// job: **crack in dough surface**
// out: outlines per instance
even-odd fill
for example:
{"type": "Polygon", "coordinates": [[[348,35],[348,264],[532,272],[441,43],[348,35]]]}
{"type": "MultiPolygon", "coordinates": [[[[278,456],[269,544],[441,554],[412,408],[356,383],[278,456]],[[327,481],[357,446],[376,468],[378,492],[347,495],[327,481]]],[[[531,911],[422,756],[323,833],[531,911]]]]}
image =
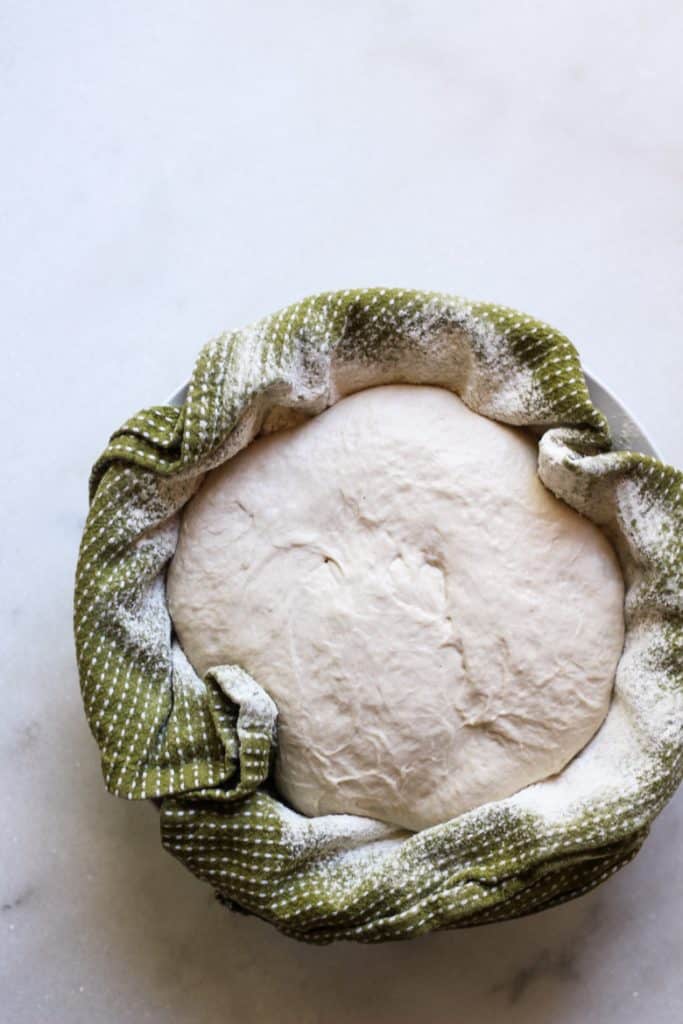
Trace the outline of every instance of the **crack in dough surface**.
{"type": "Polygon", "coordinates": [[[623,642],[623,581],[614,553],[599,529],[550,494],[536,476],[536,443],[524,432],[480,417],[449,391],[427,386],[395,385],[360,391],[299,426],[260,438],[229,462],[210,473],[186,508],[167,583],[168,604],[179,640],[198,674],[218,664],[240,664],[269,692],[279,709],[276,783],[292,806],[305,814],[354,813],[418,829],[448,820],[475,806],[505,797],[560,770],[590,739],[604,719],[623,642]]]}

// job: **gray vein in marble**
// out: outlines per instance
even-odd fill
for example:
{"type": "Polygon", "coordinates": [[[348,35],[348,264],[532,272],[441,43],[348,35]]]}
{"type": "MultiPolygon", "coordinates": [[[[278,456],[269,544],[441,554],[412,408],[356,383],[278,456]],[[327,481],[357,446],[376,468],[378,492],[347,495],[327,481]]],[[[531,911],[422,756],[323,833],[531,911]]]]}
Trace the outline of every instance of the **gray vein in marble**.
{"type": "Polygon", "coordinates": [[[4,913],[22,908],[33,898],[36,889],[31,885],[25,887],[0,905],[0,910],[4,913]]]}
{"type": "Polygon", "coordinates": [[[530,987],[538,981],[544,979],[555,980],[566,983],[578,982],[581,976],[577,964],[577,953],[566,950],[553,951],[546,948],[529,964],[516,970],[509,980],[500,983],[492,987],[491,992],[496,993],[501,992],[505,994],[510,1004],[514,1005],[520,1001],[530,987]]]}

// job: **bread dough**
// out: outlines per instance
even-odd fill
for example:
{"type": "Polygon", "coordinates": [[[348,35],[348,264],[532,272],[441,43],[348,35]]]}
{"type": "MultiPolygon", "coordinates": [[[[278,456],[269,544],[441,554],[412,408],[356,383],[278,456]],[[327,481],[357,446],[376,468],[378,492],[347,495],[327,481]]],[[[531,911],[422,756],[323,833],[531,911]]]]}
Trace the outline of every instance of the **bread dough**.
{"type": "Polygon", "coordinates": [[[536,476],[536,444],[527,433],[474,414],[456,395],[436,387],[397,385],[359,391],[303,425],[255,440],[247,449],[209,474],[186,508],[167,583],[168,603],[180,643],[198,674],[217,664],[240,664],[269,692],[279,708],[276,785],[293,807],[308,815],[341,812],[369,816],[416,830],[442,822],[556,773],[586,744],[604,719],[623,639],[623,581],[614,553],[599,529],[550,494],[536,476]]]}

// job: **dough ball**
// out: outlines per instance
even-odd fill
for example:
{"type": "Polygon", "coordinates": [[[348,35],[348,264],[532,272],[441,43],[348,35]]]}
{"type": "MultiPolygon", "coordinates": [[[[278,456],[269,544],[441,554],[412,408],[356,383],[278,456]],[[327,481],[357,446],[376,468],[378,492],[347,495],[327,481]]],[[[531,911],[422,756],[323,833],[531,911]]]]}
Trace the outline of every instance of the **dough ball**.
{"type": "Polygon", "coordinates": [[[209,474],[185,510],[177,550],[168,572],[167,595],[173,622],[183,649],[199,675],[216,665],[238,663],[268,691],[280,709],[276,785],[293,807],[308,815],[342,812],[368,816],[416,830],[443,822],[479,805],[503,798],[560,770],[587,742],[603,722],[623,641],[623,581],[613,550],[599,529],[546,491],[536,475],[536,442],[522,430],[503,426],[473,412],[454,394],[436,387],[397,385],[360,391],[300,426],[258,439],[236,457],[209,474]]]}

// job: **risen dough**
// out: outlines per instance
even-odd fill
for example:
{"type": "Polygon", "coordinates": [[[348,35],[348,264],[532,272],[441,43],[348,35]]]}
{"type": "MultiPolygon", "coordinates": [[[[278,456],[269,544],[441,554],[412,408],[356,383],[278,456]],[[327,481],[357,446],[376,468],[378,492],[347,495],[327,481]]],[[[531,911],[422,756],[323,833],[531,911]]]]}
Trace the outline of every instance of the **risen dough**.
{"type": "Polygon", "coordinates": [[[416,829],[445,821],[482,803],[502,798],[561,769],[585,745],[603,721],[623,640],[623,582],[613,551],[598,528],[552,496],[536,477],[536,444],[524,433],[474,414],[453,394],[440,388],[397,385],[361,391],[300,426],[258,440],[207,477],[185,512],[178,546],[168,574],[168,600],[174,625],[188,658],[201,675],[212,665],[238,663],[270,693],[279,708],[277,786],[295,808],[310,815],[332,812],[357,813],[416,829]]]}

